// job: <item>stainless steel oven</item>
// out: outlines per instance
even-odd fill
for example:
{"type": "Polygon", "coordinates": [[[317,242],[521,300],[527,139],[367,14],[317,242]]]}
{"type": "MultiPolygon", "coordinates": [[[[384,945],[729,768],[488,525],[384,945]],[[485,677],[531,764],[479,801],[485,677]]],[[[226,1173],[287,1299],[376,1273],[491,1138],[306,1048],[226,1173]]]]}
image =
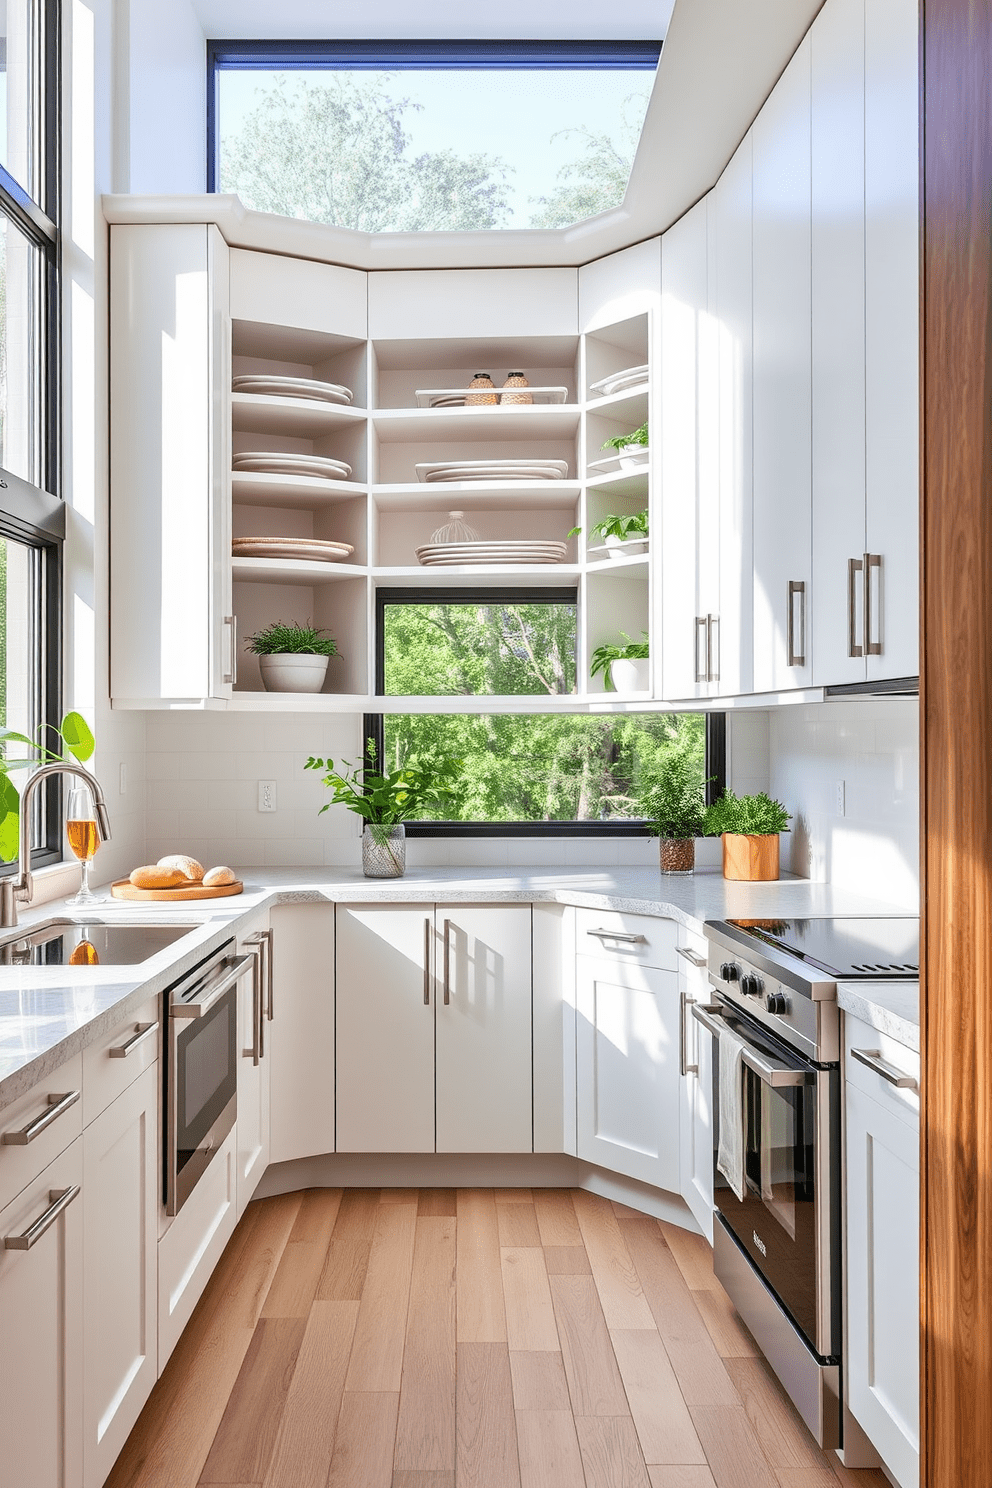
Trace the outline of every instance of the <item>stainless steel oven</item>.
{"type": "Polygon", "coordinates": [[[254,954],[237,955],[231,940],[166,992],[165,1105],[164,1197],[167,1215],[177,1214],[234,1124],[237,1111],[237,1069],[238,984],[244,974],[258,975],[258,959],[254,954]]]}

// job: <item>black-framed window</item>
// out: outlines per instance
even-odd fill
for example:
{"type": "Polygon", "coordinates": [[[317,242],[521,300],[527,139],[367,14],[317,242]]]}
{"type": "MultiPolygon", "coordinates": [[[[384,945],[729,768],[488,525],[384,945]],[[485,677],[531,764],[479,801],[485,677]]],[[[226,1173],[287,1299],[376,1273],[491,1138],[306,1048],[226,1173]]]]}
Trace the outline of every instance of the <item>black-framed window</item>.
{"type": "Polygon", "coordinates": [[[365,738],[374,740],[376,758],[388,769],[414,758],[424,762],[447,755],[463,759],[462,788],[443,819],[410,821],[407,832],[413,836],[644,836],[647,831],[637,814],[637,789],[673,749],[687,750],[696,759],[711,800],[725,782],[725,715],[608,710],[608,694],[596,713],[568,711],[551,700],[575,694],[577,599],[575,588],[379,589],[376,610],[376,691],[381,697],[471,697],[473,706],[465,711],[391,711],[364,717],[365,738]],[[512,704],[486,710],[486,698],[514,699],[512,704]]]}
{"type": "Polygon", "coordinates": [[[660,40],[508,41],[475,40],[381,41],[268,41],[210,40],[207,44],[207,190],[235,191],[247,207],[368,232],[560,227],[621,204],[662,49],[660,40]]]}

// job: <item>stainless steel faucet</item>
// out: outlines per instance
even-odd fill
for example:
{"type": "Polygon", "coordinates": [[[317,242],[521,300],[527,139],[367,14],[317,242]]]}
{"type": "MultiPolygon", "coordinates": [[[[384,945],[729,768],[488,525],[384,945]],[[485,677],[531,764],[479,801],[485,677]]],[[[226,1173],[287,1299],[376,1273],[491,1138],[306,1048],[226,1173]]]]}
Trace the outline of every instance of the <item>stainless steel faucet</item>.
{"type": "Polygon", "coordinates": [[[19,857],[17,875],[0,879],[0,929],[18,925],[18,902],[29,902],[33,894],[33,881],[30,869],[30,816],[33,799],[39,784],[53,776],[63,774],[75,775],[88,786],[93,796],[98,834],[101,844],[111,838],[110,821],[102,788],[94,775],[79,764],[64,762],[55,762],[39,766],[26,781],[20,799],[19,824],[19,857]]]}

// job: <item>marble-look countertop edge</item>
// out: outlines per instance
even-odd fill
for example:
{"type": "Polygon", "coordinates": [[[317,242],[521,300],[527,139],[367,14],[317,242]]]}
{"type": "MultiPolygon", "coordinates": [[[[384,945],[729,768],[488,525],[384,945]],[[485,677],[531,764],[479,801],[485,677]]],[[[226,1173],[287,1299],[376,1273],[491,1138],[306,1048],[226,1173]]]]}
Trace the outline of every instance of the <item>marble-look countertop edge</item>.
{"type": "Polygon", "coordinates": [[[892,983],[863,985],[839,984],[837,998],[839,1008],[879,1032],[885,1034],[912,1051],[920,1053],[919,999],[919,983],[892,983]],[[915,1017],[912,1005],[915,1001],[915,1017]]]}

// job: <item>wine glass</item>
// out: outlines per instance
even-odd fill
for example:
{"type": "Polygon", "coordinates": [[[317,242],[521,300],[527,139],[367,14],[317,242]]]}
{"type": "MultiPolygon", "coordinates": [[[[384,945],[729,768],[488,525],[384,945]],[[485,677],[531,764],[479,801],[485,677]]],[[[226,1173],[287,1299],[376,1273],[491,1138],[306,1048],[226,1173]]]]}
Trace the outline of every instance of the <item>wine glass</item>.
{"type": "Polygon", "coordinates": [[[73,787],[69,792],[66,815],[66,831],[70,850],[81,862],[82,877],[79,892],[68,902],[73,905],[89,905],[100,901],[90,888],[89,882],[90,865],[101,840],[96,818],[93,796],[88,786],[81,784],[73,787]]]}

